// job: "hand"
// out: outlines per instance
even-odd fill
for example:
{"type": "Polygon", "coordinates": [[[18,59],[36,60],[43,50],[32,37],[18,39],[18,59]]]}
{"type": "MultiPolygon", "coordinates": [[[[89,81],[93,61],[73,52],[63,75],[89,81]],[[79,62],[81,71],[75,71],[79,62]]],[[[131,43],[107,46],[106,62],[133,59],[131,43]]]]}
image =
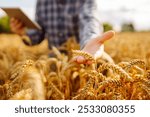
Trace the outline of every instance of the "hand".
{"type": "MultiPolygon", "coordinates": [[[[113,36],[114,38],[115,32],[113,31],[107,31],[109,32],[105,32],[103,35],[93,39],[89,40],[88,42],[82,50],[82,51],[86,52],[90,54],[94,57],[98,56],[96,55],[98,54],[99,56],[103,56],[102,55],[104,51],[104,45],[103,45],[105,41],[106,41],[112,38],[113,36]]],[[[75,56],[77,57],[73,58],[73,62],[74,61],[78,63],[81,64],[85,63],[83,64],[91,64],[91,61],[86,60],[83,56],[75,56]]]]}
{"type": "Polygon", "coordinates": [[[12,32],[20,35],[24,35],[25,33],[25,27],[23,23],[19,20],[15,18],[11,18],[10,21],[10,27],[12,32]]]}

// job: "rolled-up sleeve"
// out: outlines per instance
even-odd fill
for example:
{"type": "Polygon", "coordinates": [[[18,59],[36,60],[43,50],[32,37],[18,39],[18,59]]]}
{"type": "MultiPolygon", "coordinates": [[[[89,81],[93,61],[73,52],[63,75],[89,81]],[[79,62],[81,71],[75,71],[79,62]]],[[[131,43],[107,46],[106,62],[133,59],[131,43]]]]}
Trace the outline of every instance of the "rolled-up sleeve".
{"type": "Polygon", "coordinates": [[[28,29],[27,34],[30,38],[32,42],[32,45],[39,44],[43,39],[44,41],[45,33],[44,26],[43,22],[45,21],[43,21],[41,16],[43,11],[44,11],[43,8],[44,10],[44,5],[41,5],[44,3],[40,3],[43,1],[39,0],[38,0],[36,6],[36,10],[35,19],[37,23],[41,26],[42,30],[33,30],[35,29],[31,30],[29,30],[28,29]]]}
{"type": "Polygon", "coordinates": [[[89,40],[94,38],[102,34],[103,30],[103,27],[100,21],[100,12],[99,14],[98,4],[99,0],[85,0],[85,1],[81,8],[80,7],[79,22],[79,31],[81,49],[82,49],[89,40]]]}

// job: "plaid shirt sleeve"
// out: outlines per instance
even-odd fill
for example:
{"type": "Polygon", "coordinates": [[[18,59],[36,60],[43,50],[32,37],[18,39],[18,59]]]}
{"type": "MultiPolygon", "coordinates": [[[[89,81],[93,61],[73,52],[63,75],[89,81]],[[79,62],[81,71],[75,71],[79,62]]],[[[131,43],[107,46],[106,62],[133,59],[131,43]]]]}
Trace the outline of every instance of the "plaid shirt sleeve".
{"type": "Polygon", "coordinates": [[[80,43],[82,49],[89,39],[92,39],[96,37],[101,34],[102,30],[102,25],[100,25],[100,20],[97,3],[100,0],[82,0],[84,1],[78,0],[64,0],[64,4],[63,2],[62,4],[63,0],[37,0],[36,13],[36,20],[42,27],[42,31],[39,31],[31,30],[27,33],[31,39],[33,43],[33,44],[37,44],[41,42],[44,38],[45,37],[47,37],[49,41],[49,46],[52,45],[59,46],[63,43],[71,36],[75,36],[80,39],[80,43]],[[78,18],[75,17],[77,16],[78,18]]]}
{"type": "Polygon", "coordinates": [[[99,13],[100,15],[97,4],[100,1],[98,0],[85,0],[85,3],[83,5],[80,10],[79,19],[80,29],[79,27],[80,32],[79,30],[80,34],[79,33],[80,38],[80,42],[81,48],[83,48],[85,44],[86,44],[89,39],[92,39],[102,34],[103,30],[103,28],[100,22],[100,18],[99,13]]]}
{"type": "Polygon", "coordinates": [[[36,9],[36,14],[35,18],[37,23],[42,27],[42,30],[41,31],[37,30],[32,29],[34,30],[28,30],[27,33],[28,37],[29,36],[31,40],[33,45],[38,44],[43,40],[45,36],[44,25],[42,22],[42,20],[41,15],[43,11],[42,10],[42,6],[44,6],[40,4],[44,4],[40,1],[42,0],[38,0],[36,6],[37,4],[36,9]]]}

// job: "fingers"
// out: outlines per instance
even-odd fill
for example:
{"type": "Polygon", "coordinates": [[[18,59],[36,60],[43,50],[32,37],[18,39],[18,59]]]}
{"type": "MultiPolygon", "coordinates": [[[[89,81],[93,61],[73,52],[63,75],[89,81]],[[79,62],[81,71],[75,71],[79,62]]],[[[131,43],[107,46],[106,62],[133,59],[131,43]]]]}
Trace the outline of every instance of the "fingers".
{"type": "Polygon", "coordinates": [[[14,29],[19,29],[23,27],[23,23],[17,19],[13,18],[11,20],[11,26],[14,27],[16,28],[14,29]]]}
{"type": "Polygon", "coordinates": [[[82,56],[77,56],[72,59],[73,62],[77,62],[77,63],[81,64],[86,62],[84,57],[82,56]]]}
{"type": "MultiPolygon", "coordinates": [[[[107,31],[109,32],[105,32],[102,36],[89,40],[88,42],[82,50],[83,51],[87,52],[88,53],[89,53],[95,57],[97,56],[101,56],[103,54],[104,50],[103,43],[108,40],[112,38],[113,36],[114,38],[115,32],[113,31],[107,31]]],[[[88,60],[87,60],[82,56],[78,56],[76,57],[72,60],[80,64],[92,64],[92,62],[88,60]]]]}
{"type": "Polygon", "coordinates": [[[19,29],[23,27],[23,23],[21,22],[17,22],[16,25],[16,29],[19,29]]]}
{"type": "Polygon", "coordinates": [[[22,34],[24,32],[24,28],[25,28],[23,23],[19,20],[15,18],[11,18],[10,23],[10,25],[12,32],[19,34],[22,34]]]}
{"type": "Polygon", "coordinates": [[[97,38],[91,39],[89,40],[85,46],[84,45],[83,51],[85,51],[93,55],[95,54],[95,53],[104,42],[112,38],[113,36],[114,38],[115,32],[113,31],[107,31],[109,32],[105,32],[102,36],[98,36],[97,38]]]}
{"type": "Polygon", "coordinates": [[[101,38],[100,36],[99,42],[102,44],[106,41],[110,39],[115,36],[115,32],[111,30],[112,31],[108,31],[103,34],[101,38]]]}
{"type": "Polygon", "coordinates": [[[79,64],[88,64],[88,65],[92,64],[92,61],[88,60],[87,60],[82,56],[77,56],[73,58],[72,57],[72,62],[75,62],[79,64]]]}
{"type": "Polygon", "coordinates": [[[10,24],[12,28],[16,27],[16,23],[17,25],[19,21],[17,19],[13,18],[11,18],[10,23],[10,24]]]}

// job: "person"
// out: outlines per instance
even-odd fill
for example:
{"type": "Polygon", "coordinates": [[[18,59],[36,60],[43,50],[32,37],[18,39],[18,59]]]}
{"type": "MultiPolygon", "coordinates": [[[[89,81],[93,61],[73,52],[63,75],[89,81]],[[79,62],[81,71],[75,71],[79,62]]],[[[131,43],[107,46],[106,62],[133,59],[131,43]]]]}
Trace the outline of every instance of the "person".
{"type": "MultiPolygon", "coordinates": [[[[10,26],[12,31],[12,32],[16,33],[20,35],[27,35],[31,38],[33,46],[34,45],[40,43],[44,38],[48,38],[49,48],[53,45],[57,47],[58,46],[59,46],[66,41],[69,37],[74,36],[76,37],[77,41],[79,41],[81,46],[81,50],[89,53],[93,56],[95,56],[97,52],[98,53],[100,57],[104,52],[104,48],[103,43],[107,40],[111,39],[115,34],[114,31],[109,31],[103,34],[103,26],[101,25],[98,7],[98,4],[99,0],[37,0],[36,9],[36,20],[38,24],[42,27],[42,31],[34,30],[24,30],[26,29],[24,25],[19,19],[11,18],[10,26]]],[[[90,61],[86,60],[83,56],[78,56],[72,59],[78,63],[85,63],[90,64],[90,61]]]]}

